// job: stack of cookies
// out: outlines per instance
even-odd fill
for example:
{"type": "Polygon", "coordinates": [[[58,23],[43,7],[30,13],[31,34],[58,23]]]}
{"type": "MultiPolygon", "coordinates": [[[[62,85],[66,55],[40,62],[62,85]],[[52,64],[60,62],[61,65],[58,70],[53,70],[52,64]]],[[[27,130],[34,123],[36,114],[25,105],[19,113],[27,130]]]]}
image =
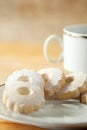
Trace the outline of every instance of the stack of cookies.
{"type": "Polygon", "coordinates": [[[41,74],[45,82],[45,89],[44,87],[45,98],[47,99],[49,98],[59,100],[77,99],[77,98],[81,100],[82,103],[86,103],[86,99],[87,85],[87,74],[81,73],[73,73],[66,75],[64,75],[64,74],[60,69],[56,68],[45,68],[47,69],[43,69],[38,72],[39,73],[41,74]]]}
{"type": "Polygon", "coordinates": [[[4,90],[3,95],[3,103],[7,106],[5,107],[9,108],[15,112],[18,112],[26,114],[30,113],[34,111],[38,111],[45,103],[45,100],[49,99],[56,100],[65,100],[74,99],[78,99],[83,103],[87,104],[86,98],[87,96],[87,74],[81,73],[73,73],[68,75],[64,75],[64,73],[58,68],[46,68],[41,70],[40,70],[37,72],[33,70],[29,69],[25,69],[17,71],[10,75],[7,79],[4,90]]]}

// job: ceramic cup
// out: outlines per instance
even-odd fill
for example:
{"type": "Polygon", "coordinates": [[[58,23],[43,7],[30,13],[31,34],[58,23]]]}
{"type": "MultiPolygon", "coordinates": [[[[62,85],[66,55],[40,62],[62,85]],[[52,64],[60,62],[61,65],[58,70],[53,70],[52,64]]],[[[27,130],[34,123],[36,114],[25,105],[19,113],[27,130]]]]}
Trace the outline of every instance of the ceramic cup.
{"type": "Polygon", "coordinates": [[[46,59],[50,62],[54,63],[58,63],[59,62],[63,59],[64,63],[64,68],[69,71],[74,72],[82,72],[87,73],[87,24],[80,24],[76,25],[72,25],[64,28],[63,31],[63,38],[61,43],[60,40],[59,36],[54,34],[49,36],[46,40],[44,44],[44,55],[46,59]],[[51,40],[53,40],[54,39],[58,41],[58,44],[62,45],[63,49],[63,53],[62,51],[60,55],[58,58],[59,59],[54,60],[49,57],[48,53],[47,49],[48,51],[48,45],[49,45],[51,40]]]}

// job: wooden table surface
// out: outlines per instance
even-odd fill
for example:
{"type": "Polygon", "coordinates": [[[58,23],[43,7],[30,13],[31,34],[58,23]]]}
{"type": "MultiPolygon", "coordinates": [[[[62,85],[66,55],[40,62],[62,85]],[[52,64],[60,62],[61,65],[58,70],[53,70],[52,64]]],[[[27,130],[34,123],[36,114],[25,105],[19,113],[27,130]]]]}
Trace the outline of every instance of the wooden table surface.
{"type": "MultiPolygon", "coordinates": [[[[8,75],[12,73],[13,71],[24,68],[29,68],[33,69],[38,70],[45,67],[57,67],[59,66],[61,69],[62,63],[58,64],[51,64],[46,61],[43,55],[43,44],[29,44],[25,43],[27,44],[21,43],[10,43],[12,44],[2,43],[4,44],[0,44],[0,83],[4,83],[8,75]]],[[[1,119],[0,120],[0,130],[43,130],[43,128],[35,127],[37,126],[28,125],[24,125],[15,123],[1,119]]],[[[56,58],[59,53],[61,50],[61,48],[57,45],[55,43],[55,46],[53,45],[52,44],[50,48],[49,46],[49,53],[51,53],[51,57],[56,58]],[[59,49],[56,49],[57,48],[59,49]]]]}

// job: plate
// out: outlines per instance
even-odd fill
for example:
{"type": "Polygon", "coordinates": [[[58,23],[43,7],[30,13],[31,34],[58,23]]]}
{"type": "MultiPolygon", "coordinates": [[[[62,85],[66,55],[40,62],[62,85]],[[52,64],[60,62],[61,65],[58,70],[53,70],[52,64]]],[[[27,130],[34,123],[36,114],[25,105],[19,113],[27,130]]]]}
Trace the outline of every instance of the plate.
{"type": "Polygon", "coordinates": [[[1,118],[18,123],[27,124],[31,124],[39,127],[53,129],[55,129],[62,128],[60,129],[67,128],[75,127],[79,126],[80,127],[87,126],[87,105],[82,104],[77,100],[58,101],[47,100],[46,103],[43,108],[41,108],[38,112],[34,112],[30,114],[26,115],[21,114],[13,112],[5,107],[5,106],[2,102],[2,96],[4,87],[1,87],[0,90],[0,118],[1,118]]]}

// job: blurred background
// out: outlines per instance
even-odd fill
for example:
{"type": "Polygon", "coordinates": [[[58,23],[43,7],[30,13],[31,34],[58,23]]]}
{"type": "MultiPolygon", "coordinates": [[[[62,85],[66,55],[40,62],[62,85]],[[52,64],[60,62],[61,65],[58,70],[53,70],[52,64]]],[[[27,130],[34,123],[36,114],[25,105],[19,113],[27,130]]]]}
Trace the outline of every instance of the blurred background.
{"type": "MultiPolygon", "coordinates": [[[[14,71],[25,68],[28,68],[37,70],[48,67],[58,67],[65,71],[66,72],[63,67],[63,62],[62,62],[58,64],[54,64],[48,63],[44,57],[43,52],[43,45],[46,38],[47,37],[51,34],[57,34],[62,37],[62,29],[66,26],[70,25],[75,24],[87,23],[87,0],[0,0],[0,84],[5,83],[7,79],[8,76],[14,71]]],[[[52,41],[51,45],[48,49],[49,55],[50,53],[51,58],[56,59],[59,55],[62,50],[62,47],[58,46],[57,42],[52,41]]],[[[5,124],[1,119],[0,129],[7,130],[11,130],[14,126],[14,130],[17,127],[11,124],[11,126],[6,120],[5,124]]],[[[19,128],[22,130],[23,125],[19,128]]]]}
{"type": "Polygon", "coordinates": [[[23,42],[30,43],[43,43],[46,37],[51,34],[53,33],[57,33],[60,36],[62,36],[62,28],[68,25],[82,23],[87,23],[87,0],[0,0],[0,42],[5,42],[5,43],[9,42],[13,43],[14,42],[19,42],[19,43],[23,42]]]}

